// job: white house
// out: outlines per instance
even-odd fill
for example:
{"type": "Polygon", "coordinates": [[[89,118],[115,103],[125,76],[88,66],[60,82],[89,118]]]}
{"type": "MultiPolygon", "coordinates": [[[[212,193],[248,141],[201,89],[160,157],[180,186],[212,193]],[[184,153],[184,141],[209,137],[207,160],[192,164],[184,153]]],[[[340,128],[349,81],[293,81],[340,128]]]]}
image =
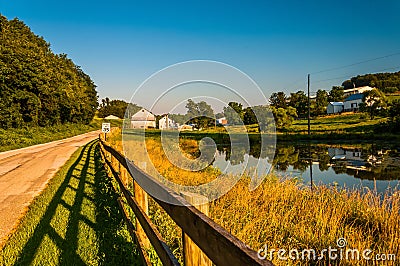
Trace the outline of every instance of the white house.
{"type": "Polygon", "coordinates": [[[347,97],[344,102],[344,111],[347,112],[357,111],[359,110],[359,106],[362,102],[363,98],[363,94],[361,93],[356,93],[358,94],[353,94],[347,97]]]}
{"type": "Polygon", "coordinates": [[[138,128],[144,129],[151,128],[156,128],[156,122],[155,117],[152,113],[147,110],[143,108],[142,109],[138,111],[138,112],[131,116],[131,128],[137,129],[138,128]]]}
{"type": "Polygon", "coordinates": [[[334,114],[343,112],[344,108],[344,103],[342,102],[330,102],[327,107],[327,114],[334,114]]]}
{"type": "Polygon", "coordinates": [[[178,128],[178,124],[173,120],[166,115],[167,116],[162,117],[159,121],[159,128],[160,130],[171,129],[176,129],[178,128]]]}

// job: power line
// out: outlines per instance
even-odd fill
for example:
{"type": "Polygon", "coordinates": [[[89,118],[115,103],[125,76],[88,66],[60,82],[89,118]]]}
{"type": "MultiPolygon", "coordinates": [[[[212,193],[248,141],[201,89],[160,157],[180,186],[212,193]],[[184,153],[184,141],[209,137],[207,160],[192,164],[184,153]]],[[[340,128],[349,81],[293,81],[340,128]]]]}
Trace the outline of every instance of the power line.
{"type": "Polygon", "coordinates": [[[319,71],[311,73],[312,74],[317,74],[331,71],[336,70],[353,66],[369,62],[373,61],[390,57],[398,55],[400,55],[400,52],[396,52],[398,53],[395,53],[379,57],[362,61],[354,63],[347,65],[341,66],[319,71]]]}
{"type": "MultiPolygon", "coordinates": [[[[326,79],[321,80],[313,81],[313,83],[318,83],[326,81],[336,80],[341,79],[348,78],[352,76],[355,76],[353,75],[348,75],[344,76],[338,77],[326,79]]],[[[382,69],[378,71],[373,71],[376,72],[380,72],[389,70],[398,69],[400,68],[400,66],[396,66],[398,67],[394,67],[382,69]]]]}

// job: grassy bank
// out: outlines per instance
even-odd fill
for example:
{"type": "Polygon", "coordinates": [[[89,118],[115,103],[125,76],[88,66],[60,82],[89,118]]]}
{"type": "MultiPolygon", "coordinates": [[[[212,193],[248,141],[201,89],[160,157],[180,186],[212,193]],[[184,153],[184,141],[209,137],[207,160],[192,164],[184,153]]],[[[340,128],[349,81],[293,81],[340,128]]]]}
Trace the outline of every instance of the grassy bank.
{"type": "MultiPolygon", "coordinates": [[[[278,141],[352,141],[374,141],[378,140],[387,141],[400,141],[400,134],[382,133],[376,133],[375,130],[376,126],[383,122],[387,121],[387,118],[377,117],[371,120],[368,115],[361,113],[345,113],[341,114],[312,118],[310,122],[310,135],[308,135],[308,120],[306,119],[295,120],[291,126],[284,130],[279,130],[275,133],[278,141]]],[[[182,132],[181,135],[184,137],[188,137],[201,138],[205,136],[210,136],[214,139],[229,139],[229,136],[224,137],[228,133],[221,127],[217,127],[215,131],[212,127],[204,131],[182,132]]],[[[256,137],[258,133],[258,125],[247,125],[246,127],[250,137],[256,137]]]]}
{"type": "Polygon", "coordinates": [[[116,202],[117,196],[112,190],[102,165],[97,142],[94,141],[79,149],[55,176],[41,194],[32,203],[17,229],[0,252],[0,265],[133,265],[137,264],[134,247],[130,240],[129,234],[124,224],[116,202]]]}
{"type": "MultiPolygon", "coordinates": [[[[88,132],[101,129],[101,124],[103,120],[96,117],[89,125],[79,124],[75,124],[69,123],[46,127],[30,127],[11,129],[3,130],[5,129],[0,129],[0,152],[29,146],[48,142],[62,139],[74,136],[88,132]]],[[[122,123],[117,121],[112,121],[112,126],[118,126],[122,123]]]]}
{"type": "MultiPolygon", "coordinates": [[[[372,249],[374,255],[382,253],[387,254],[395,254],[397,261],[392,265],[397,265],[400,258],[400,191],[395,191],[391,194],[379,195],[371,191],[364,191],[344,190],[321,186],[310,188],[295,180],[289,180],[279,176],[268,175],[257,189],[249,191],[250,176],[243,176],[231,190],[220,198],[210,203],[210,217],[255,250],[262,248],[265,244],[271,249],[298,249],[315,249],[317,252],[330,247],[337,248],[337,239],[345,238],[348,244],[347,248],[363,250],[372,249]]],[[[162,175],[175,183],[191,185],[207,182],[217,177],[221,173],[216,169],[210,168],[196,172],[187,171],[173,166],[163,152],[158,137],[154,135],[146,140],[146,148],[150,154],[151,162],[162,175]]],[[[168,244],[175,253],[181,252],[182,248],[180,229],[173,222],[154,202],[150,202],[150,215],[168,244]]],[[[272,260],[277,265],[327,265],[331,263],[336,266],[337,261],[329,261],[326,255],[324,259],[312,261],[290,260],[278,260],[276,252],[272,260]]],[[[181,139],[180,147],[190,155],[195,151],[195,141],[188,139],[181,139]]],[[[109,141],[117,149],[122,150],[120,131],[115,131],[115,135],[110,137],[109,141]]],[[[367,261],[348,260],[342,265],[367,265],[367,261]]],[[[137,146],[132,142],[132,146],[137,150],[137,146]]]]}

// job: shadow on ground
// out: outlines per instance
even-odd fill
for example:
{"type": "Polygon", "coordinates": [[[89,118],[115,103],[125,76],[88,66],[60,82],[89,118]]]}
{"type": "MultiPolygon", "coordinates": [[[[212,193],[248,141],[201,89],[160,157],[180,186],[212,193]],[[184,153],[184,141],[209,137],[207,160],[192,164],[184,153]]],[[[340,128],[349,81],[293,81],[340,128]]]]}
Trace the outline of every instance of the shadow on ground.
{"type": "Polygon", "coordinates": [[[48,264],[67,265],[135,265],[140,264],[134,251],[134,247],[124,226],[122,215],[119,210],[117,202],[117,196],[111,188],[111,184],[107,177],[101,161],[100,153],[97,141],[93,141],[84,146],[84,147],[76,160],[68,170],[64,178],[61,182],[49,204],[45,206],[46,210],[35,228],[33,233],[22,248],[14,265],[48,264]]]}

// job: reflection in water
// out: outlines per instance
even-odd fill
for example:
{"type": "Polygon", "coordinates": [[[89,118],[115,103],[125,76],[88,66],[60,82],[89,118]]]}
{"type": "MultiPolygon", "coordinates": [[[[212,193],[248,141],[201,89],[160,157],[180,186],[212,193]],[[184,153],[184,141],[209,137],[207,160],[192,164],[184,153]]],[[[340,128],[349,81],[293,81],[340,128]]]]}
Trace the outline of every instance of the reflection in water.
{"type": "MultiPolygon", "coordinates": [[[[268,160],[268,163],[273,165],[276,173],[285,176],[292,176],[301,177],[304,182],[311,185],[320,183],[333,185],[343,187],[369,188],[378,192],[384,192],[389,187],[393,188],[399,186],[400,174],[400,151],[395,147],[372,144],[353,145],[345,144],[340,145],[312,144],[299,144],[287,143],[277,145],[274,158],[268,158],[262,157],[265,153],[261,151],[257,141],[252,141],[249,153],[244,152],[240,153],[236,153],[234,157],[231,156],[229,145],[216,145],[219,153],[213,165],[220,168],[221,163],[219,162],[222,158],[227,161],[232,165],[237,165],[239,169],[243,161],[248,160],[251,165],[251,158],[257,159],[259,158],[268,160]]],[[[257,174],[265,174],[260,171],[257,174]]]]}

